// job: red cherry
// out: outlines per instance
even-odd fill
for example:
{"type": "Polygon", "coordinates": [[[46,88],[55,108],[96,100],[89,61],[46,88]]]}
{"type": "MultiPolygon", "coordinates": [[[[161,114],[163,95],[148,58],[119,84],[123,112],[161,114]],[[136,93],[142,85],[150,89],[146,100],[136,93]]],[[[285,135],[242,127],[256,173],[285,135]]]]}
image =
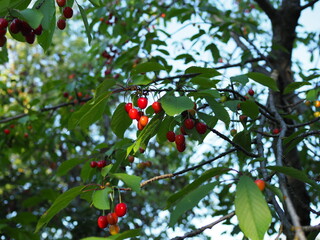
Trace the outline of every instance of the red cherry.
{"type": "Polygon", "coordinates": [[[67,19],[72,17],[73,15],[73,9],[70,7],[65,7],[63,10],[63,14],[66,19],[67,17],[67,19]]]}
{"type": "Polygon", "coordinates": [[[14,128],[15,126],[16,125],[12,124],[11,123],[10,128],[14,128]]]}
{"type": "Polygon", "coordinates": [[[272,134],[279,134],[280,133],[280,129],[276,128],[275,129],[274,128],[272,132],[274,133],[272,134]]]}
{"type": "Polygon", "coordinates": [[[27,138],[29,137],[29,134],[28,133],[24,133],[24,137],[27,138]]]}
{"type": "Polygon", "coordinates": [[[98,227],[102,229],[106,228],[108,224],[107,216],[100,216],[97,221],[98,227]]]}
{"type": "Polygon", "coordinates": [[[133,108],[131,109],[130,109],[128,113],[130,118],[133,119],[138,119],[139,117],[139,113],[137,109],[133,108]]]}
{"type": "Polygon", "coordinates": [[[168,141],[173,142],[175,141],[175,133],[172,131],[168,131],[166,135],[166,136],[168,140],[168,141]]]}
{"type": "Polygon", "coordinates": [[[69,97],[69,93],[68,92],[64,92],[63,95],[63,97],[68,98],[69,97]]]}
{"type": "Polygon", "coordinates": [[[32,30],[32,29],[28,23],[24,21],[22,21],[21,24],[21,31],[22,35],[27,36],[32,30]]]}
{"type": "Polygon", "coordinates": [[[2,47],[6,44],[7,38],[4,36],[0,36],[0,47],[2,47]]]}
{"type": "Polygon", "coordinates": [[[257,185],[261,192],[262,191],[265,189],[265,181],[261,179],[257,179],[256,181],[255,179],[255,184],[257,185]]]}
{"type": "Polygon", "coordinates": [[[97,161],[97,166],[98,168],[102,168],[106,166],[106,160],[99,160],[101,161],[97,161]]]}
{"type": "Polygon", "coordinates": [[[111,69],[107,69],[106,71],[105,69],[105,76],[112,74],[111,73],[111,69]]]}
{"type": "Polygon", "coordinates": [[[141,125],[140,121],[137,122],[137,127],[139,131],[142,131],[144,127],[144,126],[141,125]]]}
{"type": "Polygon", "coordinates": [[[245,123],[247,122],[247,116],[245,115],[240,115],[239,118],[240,122],[245,123]]]}
{"type": "Polygon", "coordinates": [[[181,135],[176,135],[175,138],[175,142],[177,145],[181,145],[185,144],[185,139],[184,135],[180,134],[181,135]]]}
{"type": "Polygon", "coordinates": [[[22,24],[21,20],[16,18],[16,19],[13,20],[10,25],[9,28],[12,33],[15,34],[19,33],[21,30],[22,24]]]}
{"type": "Polygon", "coordinates": [[[111,235],[115,235],[119,233],[120,229],[121,228],[117,225],[110,225],[109,230],[109,231],[111,235]]]}
{"type": "Polygon", "coordinates": [[[134,161],[134,156],[130,155],[128,157],[128,161],[131,163],[135,162],[134,161]]]}
{"type": "Polygon", "coordinates": [[[156,103],[155,101],[152,105],[152,107],[155,113],[158,113],[162,111],[162,108],[161,103],[156,101],[156,103]]]}
{"type": "Polygon", "coordinates": [[[8,135],[9,133],[10,135],[10,130],[8,129],[4,129],[3,132],[8,135]]]}
{"type": "Polygon", "coordinates": [[[196,129],[199,134],[205,134],[205,133],[207,130],[207,125],[203,123],[199,122],[196,124],[196,129]]]}
{"type": "Polygon", "coordinates": [[[176,147],[179,152],[183,152],[186,148],[186,144],[184,143],[185,144],[177,145],[176,143],[176,147]]]}
{"type": "Polygon", "coordinates": [[[181,125],[180,130],[181,134],[186,135],[187,135],[187,134],[184,127],[182,126],[181,125]]]}
{"type": "Polygon", "coordinates": [[[194,126],[194,120],[189,118],[185,120],[184,123],[185,128],[190,129],[192,129],[194,126]]]}
{"type": "Polygon", "coordinates": [[[127,205],[124,203],[120,203],[115,206],[115,211],[114,209],[115,214],[119,217],[121,217],[125,215],[127,211],[127,205]]]}
{"type": "Polygon", "coordinates": [[[148,103],[148,99],[144,97],[140,97],[137,101],[137,104],[139,108],[144,109],[146,108],[148,103]]]}
{"type": "Polygon", "coordinates": [[[109,224],[111,225],[115,225],[118,221],[118,215],[117,217],[116,213],[112,212],[114,213],[111,213],[107,214],[107,219],[109,224]]]}
{"type": "Polygon", "coordinates": [[[254,95],[254,91],[251,89],[249,89],[248,93],[251,97],[252,96],[254,95]]]}
{"type": "Polygon", "coordinates": [[[38,28],[35,29],[34,32],[36,35],[41,35],[43,30],[41,23],[38,27],[38,28]]]}
{"type": "Polygon", "coordinates": [[[66,4],[66,0],[56,0],[57,5],[60,7],[64,7],[66,4]]]}
{"type": "Polygon", "coordinates": [[[60,18],[57,22],[57,26],[60,30],[64,30],[66,26],[66,23],[65,19],[60,18]]]}
{"type": "Polygon", "coordinates": [[[90,167],[93,168],[97,167],[97,162],[95,161],[91,161],[90,163],[90,167]]]}
{"type": "Polygon", "coordinates": [[[130,112],[128,111],[133,108],[133,104],[131,103],[126,103],[125,108],[126,112],[130,112]]]}
{"type": "Polygon", "coordinates": [[[139,150],[140,153],[144,153],[145,151],[146,150],[140,147],[139,150]]]}
{"type": "Polygon", "coordinates": [[[237,134],[237,130],[235,129],[231,129],[230,132],[231,136],[235,136],[237,134]]]}
{"type": "Polygon", "coordinates": [[[32,44],[34,43],[35,39],[35,33],[33,32],[29,32],[29,33],[25,35],[25,39],[27,43],[32,44]]]}
{"type": "Polygon", "coordinates": [[[143,128],[144,127],[147,125],[149,118],[146,116],[141,116],[139,120],[139,122],[143,128]]]}
{"type": "Polygon", "coordinates": [[[8,21],[6,19],[2,18],[0,18],[0,28],[7,28],[8,24],[8,21]]]}
{"type": "Polygon", "coordinates": [[[1,38],[3,35],[4,37],[7,31],[7,29],[5,28],[0,28],[0,34],[1,38]]]}

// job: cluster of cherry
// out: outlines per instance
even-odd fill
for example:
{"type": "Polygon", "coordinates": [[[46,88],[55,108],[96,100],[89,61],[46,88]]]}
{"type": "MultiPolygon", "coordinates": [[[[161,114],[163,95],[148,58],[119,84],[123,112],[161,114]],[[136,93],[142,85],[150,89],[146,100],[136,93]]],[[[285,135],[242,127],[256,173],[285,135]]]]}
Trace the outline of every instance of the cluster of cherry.
{"type": "Polygon", "coordinates": [[[61,30],[65,29],[66,25],[66,19],[72,18],[73,14],[73,9],[70,7],[66,6],[66,0],[56,0],[57,5],[61,8],[63,8],[62,13],[63,13],[59,18],[57,22],[57,27],[61,30]]]}
{"type": "Polygon", "coordinates": [[[119,203],[115,206],[114,210],[115,211],[107,214],[108,215],[99,216],[97,220],[97,223],[99,228],[103,229],[109,226],[109,231],[111,235],[115,235],[115,234],[119,233],[120,229],[121,228],[117,225],[118,221],[118,217],[122,217],[126,214],[127,210],[127,205],[124,203],[119,203]]]}

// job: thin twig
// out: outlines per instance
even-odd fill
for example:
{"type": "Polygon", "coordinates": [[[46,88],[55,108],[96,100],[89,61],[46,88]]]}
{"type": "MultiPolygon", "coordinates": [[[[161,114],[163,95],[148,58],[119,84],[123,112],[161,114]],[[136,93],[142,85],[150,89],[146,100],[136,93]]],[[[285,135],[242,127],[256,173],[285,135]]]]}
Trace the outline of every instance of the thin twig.
{"type": "Polygon", "coordinates": [[[313,7],[315,3],[316,3],[320,0],[314,0],[308,3],[303,6],[300,7],[300,11],[301,11],[309,7],[313,7]]]}

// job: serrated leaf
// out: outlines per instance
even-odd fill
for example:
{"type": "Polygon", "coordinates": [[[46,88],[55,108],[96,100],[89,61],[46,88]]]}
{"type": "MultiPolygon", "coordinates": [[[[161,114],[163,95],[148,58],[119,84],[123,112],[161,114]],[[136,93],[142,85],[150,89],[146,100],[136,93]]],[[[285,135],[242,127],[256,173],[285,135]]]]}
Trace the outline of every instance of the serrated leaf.
{"type": "Polygon", "coordinates": [[[58,176],[62,176],[66,174],[72,169],[84,161],[83,159],[75,158],[73,159],[72,159],[65,161],[58,167],[56,175],[58,176]]]}
{"type": "Polygon", "coordinates": [[[245,115],[251,118],[252,119],[256,119],[258,117],[259,113],[259,108],[257,104],[253,101],[251,100],[248,100],[241,102],[241,109],[244,115],[245,115]]]}
{"type": "Polygon", "coordinates": [[[114,174],[110,174],[111,177],[114,177],[122,181],[129,187],[134,191],[136,192],[140,192],[140,183],[142,179],[143,178],[134,175],[130,175],[123,173],[116,173],[114,174]]]}
{"type": "Polygon", "coordinates": [[[295,91],[295,90],[307,85],[311,85],[311,83],[309,82],[293,82],[286,86],[286,88],[285,88],[283,93],[286,94],[290,93],[291,92],[295,91]]]}
{"type": "Polygon", "coordinates": [[[230,122],[230,117],[228,113],[224,107],[219,103],[212,98],[206,97],[205,98],[217,118],[224,122],[226,125],[226,127],[228,127],[230,122]]]}
{"type": "Polygon", "coordinates": [[[92,38],[91,34],[91,30],[89,26],[87,16],[84,10],[81,6],[81,5],[78,4],[78,2],[76,2],[80,11],[81,16],[85,27],[85,31],[87,36],[89,45],[90,45],[92,38]]]}
{"type": "Polygon", "coordinates": [[[171,210],[170,218],[169,227],[173,227],[173,226],[181,216],[182,214],[191,209],[197,205],[198,205],[199,201],[208,195],[211,190],[217,185],[218,185],[218,182],[214,182],[199,187],[185,195],[177,204],[174,210],[172,212],[171,210]]]}
{"type": "Polygon", "coordinates": [[[21,11],[19,11],[14,9],[12,10],[11,11],[11,15],[25,21],[34,29],[35,29],[40,25],[42,20],[44,16],[42,12],[40,10],[34,9],[25,9],[21,11]]]}
{"type": "Polygon", "coordinates": [[[302,171],[292,167],[276,166],[268,166],[267,168],[274,171],[282,173],[286,175],[294,178],[301,181],[309,184],[314,187],[318,189],[320,189],[320,187],[315,181],[311,179],[302,171]]]}
{"type": "Polygon", "coordinates": [[[72,188],[63,193],[56,199],[48,210],[42,215],[37,224],[35,232],[38,232],[41,228],[49,223],[49,222],[56,214],[69,205],[71,201],[79,195],[84,187],[85,186],[79,186],[72,188]]]}
{"type": "Polygon", "coordinates": [[[72,129],[79,125],[84,129],[102,117],[103,114],[107,104],[107,100],[110,96],[110,92],[104,92],[106,93],[100,95],[99,97],[95,99],[95,98],[90,100],[85,104],[77,111],[72,114],[69,120],[68,129],[72,129]]]}
{"type": "Polygon", "coordinates": [[[272,78],[264,74],[255,72],[251,72],[246,74],[249,78],[275,91],[279,91],[278,87],[277,86],[276,81],[272,78]]]}
{"type": "Polygon", "coordinates": [[[83,238],[80,240],[121,240],[129,238],[137,237],[140,236],[141,232],[141,230],[139,229],[135,229],[131,230],[128,230],[124,232],[119,233],[115,235],[107,237],[89,237],[83,238]]]}
{"type": "Polygon", "coordinates": [[[139,64],[134,68],[133,67],[132,74],[136,74],[149,72],[156,71],[165,70],[165,67],[160,64],[156,62],[147,62],[139,64]]]}
{"type": "Polygon", "coordinates": [[[112,116],[111,123],[111,128],[112,130],[116,135],[118,137],[123,139],[124,133],[128,128],[131,125],[132,121],[129,117],[127,112],[125,110],[125,103],[121,103],[116,109],[113,114],[112,116]]]}
{"type": "Polygon", "coordinates": [[[186,75],[187,74],[194,73],[204,73],[209,75],[212,76],[212,77],[221,75],[222,74],[213,68],[207,68],[192,66],[185,70],[186,75]]]}
{"type": "Polygon", "coordinates": [[[223,174],[229,171],[230,169],[223,167],[216,167],[218,168],[213,168],[204,172],[203,174],[190,184],[185,186],[183,189],[172,195],[168,198],[167,203],[166,209],[167,209],[174,205],[176,202],[195,189],[199,186],[206,181],[211,179],[212,177],[223,174]]]}
{"type": "Polygon", "coordinates": [[[240,228],[245,235],[247,237],[253,240],[263,240],[265,234],[268,229],[271,222],[272,218],[269,208],[265,199],[263,195],[257,186],[252,179],[246,176],[242,176],[239,181],[237,185],[235,199],[235,212],[238,219],[240,228]]]}
{"type": "Polygon", "coordinates": [[[170,116],[175,116],[173,115],[179,114],[184,111],[193,108],[194,104],[192,100],[185,96],[176,97],[171,95],[165,95],[165,96],[161,98],[160,102],[161,102],[162,107],[166,113],[167,114],[170,116]]]}
{"type": "Polygon", "coordinates": [[[94,208],[95,207],[98,209],[102,210],[106,210],[110,209],[110,204],[108,196],[109,193],[112,192],[112,189],[108,187],[105,188],[101,190],[98,190],[94,192],[92,198],[94,208]]]}

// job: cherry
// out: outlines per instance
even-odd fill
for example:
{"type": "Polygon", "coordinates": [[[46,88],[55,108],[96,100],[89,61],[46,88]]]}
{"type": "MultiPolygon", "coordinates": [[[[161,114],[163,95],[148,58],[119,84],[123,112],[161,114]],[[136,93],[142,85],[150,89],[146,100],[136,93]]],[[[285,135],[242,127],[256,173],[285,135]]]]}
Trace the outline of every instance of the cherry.
{"type": "Polygon", "coordinates": [[[98,168],[102,168],[106,166],[106,160],[99,160],[101,161],[97,161],[97,166],[98,168]]]}
{"type": "Polygon", "coordinates": [[[173,142],[175,141],[175,133],[172,131],[168,131],[166,135],[166,136],[168,140],[168,141],[173,142]]]}
{"type": "Polygon", "coordinates": [[[152,105],[152,107],[155,113],[158,113],[162,111],[162,108],[161,103],[156,101],[156,103],[155,101],[152,105]]]}
{"type": "Polygon", "coordinates": [[[91,161],[90,163],[90,167],[93,168],[97,167],[97,162],[95,161],[91,161]]]}
{"type": "Polygon", "coordinates": [[[320,106],[320,101],[318,100],[314,102],[314,106],[317,108],[319,108],[320,106]]]}
{"type": "Polygon", "coordinates": [[[138,163],[137,166],[138,169],[145,169],[146,167],[144,163],[138,163]]]}
{"type": "Polygon", "coordinates": [[[265,181],[261,179],[258,179],[254,181],[256,185],[257,185],[261,192],[262,191],[265,189],[265,181]]]}
{"type": "Polygon", "coordinates": [[[114,213],[111,213],[107,214],[107,219],[109,224],[112,225],[116,224],[118,221],[118,215],[117,217],[116,213],[112,212],[114,213]]]}
{"type": "Polygon", "coordinates": [[[119,217],[121,217],[125,215],[127,211],[127,205],[124,203],[118,203],[115,207],[115,211],[114,209],[115,214],[119,217]]]}
{"type": "Polygon", "coordinates": [[[29,137],[29,134],[28,133],[24,133],[24,137],[27,138],[29,137]]]}
{"type": "Polygon", "coordinates": [[[237,134],[237,130],[235,129],[231,129],[230,132],[231,136],[235,136],[237,134]]]}
{"type": "Polygon", "coordinates": [[[10,130],[8,129],[4,129],[3,131],[6,135],[10,134],[10,130]]]}
{"type": "Polygon", "coordinates": [[[144,127],[147,125],[149,118],[146,116],[141,116],[139,120],[139,122],[143,128],[144,127]]]}
{"type": "Polygon", "coordinates": [[[194,120],[189,118],[187,119],[185,119],[184,124],[185,128],[190,129],[192,129],[194,126],[194,120]]]}
{"type": "Polygon", "coordinates": [[[251,89],[249,89],[248,93],[251,97],[252,96],[254,95],[254,91],[251,89]]]}
{"type": "Polygon", "coordinates": [[[21,24],[21,31],[22,35],[27,36],[32,30],[32,29],[28,23],[26,21],[22,21],[21,24]]]}
{"type": "Polygon", "coordinates": [[[64,7],[66,4],[66,0],[56,0],[57,5],[60,7],[64,7]]]}
{"type": "Polygon", "coordinates": [[[15,34],[19,33],[21,30],[22,24],[21,20],[16,18],[16,19],[13,20],[10,25],[9,28],[12,33],[15,34]]]}
{"type": "Polygon", "coordinates": [[[4,36],[0,36],[0,47],[2,47],[6,44],[7,38],[4,36]]]}
{"type": "Polygon", "coordinates": [[[275,129],[274,128],[272,132],[274,133],[272,134],[279,134],[280,133],[280,129],[276,128],[275,129]]]}
{"type": "Polygon", "coordinates": [[[139,131],[142,131],[144,127],[144,126],[141,125],[140,121],[137,122],[137,127],[139,131]]]}
{"type": "Polygon", "coordinates": [[[109,231],[111,235],[115,235],[119,233],[120,229],[121,228],[117,225],[110,225],[109,230],[109,231]]]}
{"type": "Polygon", "coordinates": [[[199,134],[205,134],[205,133],[207,130],[207,125],[203,123],[199,122],[197,123],[196,124],[196,129],[199,134]]]}
{"type": "Polygon", "coordinates": [[[130,109],[128,113],[130,118],[133,119],[139,119],[140,118],[138,110],[134,108],[133,108],[131,109],[130,109]]]}
{"type": "Polygon", "coordinates": [[[5,36],[6,32],[7,32],[6,28],[0,28],[0,36],[5,36]]]}
{"type": "Polygon", "coordinates": [[[245,123],[247,122],[247,116],[245,115],[240,115],[239,118],[240,122],[245,123]]]}
{"type": "Polygon", "coordinates": [[[105,76],[112,74],[111,73],[111,69],[107,69],[106,71],[105,69],[105,76]]]}
{"type": "Polygon", "coordinates": [[[0,28],[7,28],[8,24],[8,21],[6,19],[2,18],[0,18],[0,28]]]}
{"type": "Polygon", "coordinates": [[[36,35],[41,35],[43,30],[41,23],[38,27],[38,28],[35,29],[34,32],[36,35]]]}
{"type": "Polygon", "coordinates": [[[126,112],[130,112],[128,111],[133,108],[133,104],[131,103],[126,103],[125,108],[126,112]]]}
{"type": "Polygon", "coordinates": [[[73,9],[70,7],[65,7],[63,10],[63,14],[66,19],[67,17],[67,19],[72,17],[73,15],[73,9]]]}
{"type": "Polygon", "coordinates": [[[183,152],[186,148],[186,147],[185,143],[180,145],[176,144],[176,147],[179,152],[183,152]]]}
{"type": "Polygon", "coordinates": [[[311,106],[312,103],[310,102],[312,101],[306,100],[305,103],[306,106],[311,106]]]}
{"type": "Polygon", "coordinates": [[[10,127],[11,128],[13,129],[15,126],[14,124],[11,124],[10,127]]]}
{"type": "Polygon", "coordinates": [[[148,99],[144,97],[140,97],[137,101],[137,104],[139,108],[144,109],[146,108],[148,103],[148,99]]]}
{"type": "Polygon", "coordinates": [[[32,32],[29,32],[29,33],[25,35],[25,39],[27,43],[32,44],[34,43],[35,39],[35,34],[32,30],[32,32]]]}
{"type": "Polygon", "coordinates": [[[83,95],[83,93],[81,92],[77,92],[77,95],[80,99],[83,95]]]}
{"type": "Polygon", "coordinates": [[[65,19],[61,18],[57,21],[57,26],[60,30],[64,30],[66,26],[66,22],[65,19]]]}
{"type": "Polygon", "coordinates": [[[145,149],[140,147],[139,150],[140,153],[144,153],[145,151],[145,149]]]}
{"type": "Polygon", "coordinates": [[[187,135],[187,134],[184,127],[182,126],[181,125],[180,130],[181,134],[186,135],[187,135]]]}
{"type": "Polygon", "coordinates": [[[134,156],[130,155],[128,157],[128,161],[131,163],[135,162],[134,161],[134,156]]]}
{"type": "Polygon", "coordinates": [[[107,216],[100,216],[97,220],[98,227],[102,229],[106,228],[108,225],[108,223],[107,216]]]}
{"type": "Polygon", "coordinates": [[[185,139],[184,135],[180,134],[181,135],[176,135],[175,138],[175,142],[177,145],[181,145],[185,144],[185,139]]]}
{"type": "Polygon", "coordinates": [[[151,167],[152,166],[152,162],[151,161],[147,161],[143,164],[147,167],[151,167]]]}

